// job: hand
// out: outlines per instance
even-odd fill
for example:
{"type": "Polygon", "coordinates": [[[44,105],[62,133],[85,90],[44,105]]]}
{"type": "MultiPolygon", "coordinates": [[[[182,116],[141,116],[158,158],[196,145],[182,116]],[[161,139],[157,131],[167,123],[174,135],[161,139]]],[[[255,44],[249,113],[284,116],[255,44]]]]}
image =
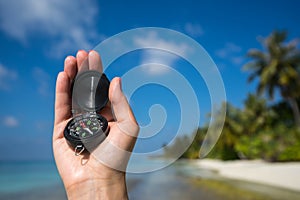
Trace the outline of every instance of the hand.
{"type": "Polygon", "coordinates": [[[110,131],[108,136],[92,154],[86,153],[79,156],[74,156],[74,149],[70,148],[65,139],[63,133],[67,123],[71,118],[71,82],[75,77],[78,71],[83,68],[93,69],[103,72],[100,55],[95,51],[91,51],[88,53],[84,51],[78,51],[76,58],[72,56],[68,56],[65,60],[64,67],[64,71],[58,74],[56,85],[55,114],[53,137],[53,147],[54,155],[57,167],[63,182],[69,199],[127,199],[127,195],[125,177],[125,173],[128,160],[135,144],[139,129],[131,109],[121,89],[121,78],[115,78],[111,81],[109,91],[109,103],[102,109],[100,114],[104,116],[109,122],[110,131]]]}

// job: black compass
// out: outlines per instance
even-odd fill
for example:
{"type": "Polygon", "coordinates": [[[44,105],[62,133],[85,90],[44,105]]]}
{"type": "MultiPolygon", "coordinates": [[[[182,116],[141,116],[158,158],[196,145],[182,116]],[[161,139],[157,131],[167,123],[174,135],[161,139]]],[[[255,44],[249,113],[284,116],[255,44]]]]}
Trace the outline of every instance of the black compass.
{"type": "Polygon", "coordinates": [[[96,148],[106,137],[109,129],[107,120],[103,116],[99,114],[100,110],[105,106],[108,101],[108,97],[109,81],[105,74],[93,70],[89,70],[78,74],[72,86],[72,111],[73,117],[68,123],[65,128],[64,132],[64,136],[68,142],[68,144],[75,150],[75,155],[79,155],[86,150],[90,152],[96,148]]]}

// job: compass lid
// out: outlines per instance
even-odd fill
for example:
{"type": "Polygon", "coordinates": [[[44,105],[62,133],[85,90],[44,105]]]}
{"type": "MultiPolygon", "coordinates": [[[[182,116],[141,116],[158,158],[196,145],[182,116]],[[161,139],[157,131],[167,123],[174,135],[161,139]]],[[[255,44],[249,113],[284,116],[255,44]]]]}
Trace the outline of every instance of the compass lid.
{"type": "Polygon", "coordinates": [[[109,81],[105,74],[95,70],[89,70],[78,73],[72,85],[72,109],[73,115],[78,114],[84,112],[98,112],[107,104],[108,100],[109,81]]]}

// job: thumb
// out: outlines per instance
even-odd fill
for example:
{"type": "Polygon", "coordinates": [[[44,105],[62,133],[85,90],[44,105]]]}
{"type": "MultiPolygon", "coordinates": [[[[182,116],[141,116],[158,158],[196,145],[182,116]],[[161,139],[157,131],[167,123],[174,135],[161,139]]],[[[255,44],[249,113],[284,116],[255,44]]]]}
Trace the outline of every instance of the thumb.
{"type": "Polygon", "coordinates": [[[122,91],[121,84],[121,78],[117,77],[111,81],[111,82],[109,90],[109,97],[111,104],[112,110],[114,117],[115,120],[120,130],[124,133],[128,135],[136,138],[139,130],[139,128],[135,118],[131,108],[125,96],[122,91]]]}

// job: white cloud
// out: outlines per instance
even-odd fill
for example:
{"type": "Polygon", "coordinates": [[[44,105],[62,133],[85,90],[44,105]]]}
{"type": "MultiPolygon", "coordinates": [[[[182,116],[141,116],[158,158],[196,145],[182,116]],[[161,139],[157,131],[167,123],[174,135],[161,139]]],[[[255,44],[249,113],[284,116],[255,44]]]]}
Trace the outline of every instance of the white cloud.
{"type": "Polygon", "coordinates": [[[230,60],[233,64],[238,65],[242,64],[245,60],[244,56],[234,56],[230,58],[230,60]]]}
{"type": "Polygon", "coordinates": [[[228,61],[232,64],[237,65],[241,65],[245,60],[245,58],[243,54],[242,53],[242,48],[234,43],[229,42],[227,43],[226,43],[224,47],[220,49],[215,52],[216,56],[220,58],[220,59],[224,61],[228,61]]]}
{"type": "Polygon", "coordinates": [[[242,48],[237,45],[233,43],[226,43],[224,48],[223,46],[223,48],[216,51],[216,55],[222,58],[226,58],[226,57],[230,56],[235,53],[240,53],[242,50],[242,48]]]}
{"type": "Polygon", "coordinates": [[[180,43],[178,40],[176,44],[174,41],[169,41],[161,37],[156,33],[158,32],[147,32],[149,33],[145,36],[140,36],[135,38],[134,42],[139,46],[141,46],[147,48],[151,47],[154,49],[147,49],[143,51],[141,64],[155,63],[161,65],[149,65],[149,68],[150,67],[148,72],[154,74],[162,74],[167,72],[166,68],[161,69],[163,68],[157,67],[162,65],[171,66],[179,59],[179,57],[175,55],[175,53],[183,57],[190,51],[191,51],[190,47],[184,43],[180,43]]]}
{"type": "Polygon", "coordinates": [[[10,70],[6,67],[1,64],[0,65],[0,90],[9,90],[11,88],[10,85],[12,81],[16,80],[18,76],[16,72],[14,70],[10,70]]]}
{"type": "Polygon", "coordinates": [[[178,58],[176,58],[176,56],[166,52],[164,52],[160,50],[156,50],[150,49],[152,50],[144,50],[142,57],[142,64],[145,64],[152,63],[152,64],[148,66],[148,72],[152,74],[162,74],[167,72],[169,71],[165,68],[161,68],[160,66],[162,65],[171,66],[175,63],[178,58]]]}
{"type": "Polygon", "coordinates": [[[169,41],[161,36],[156,32],[154,31],[149,31],[146,36],[142,37],[136,37],[134,41],[136,44],[140,46],[151,47],[163,50],[167,50],[171,52],[177,53],[181,55],[186,55],[186,53],[190,50],[189,46],[184,43],[180,43],[180,41],[176,41],[176,43],[173,41],[169,41]]]}
{"type": "Polygon", "coordinates": [[[15,117],[11,116],[6,116],[5,118],[4,116],[3,123],[4,125],[8,127],[15,127],[19,125],[17,124],[19,124],[17,119],[15,117]]]}
{"type": "Polygon", "coordinates": [[[30,39],[37,36],[44,37],[52,41],[49,51],[50,51],[52,56],[59,56],[64,52],[72,50],[76,48],[88,49],[91,48],[91,40],[96,39],[99,35],[96,30],[95,19],[98,13],[98,9],[97,6],[93,0],[80,1],[66,0],[21,0],[23,1],[15,0],[10,0],[8,1],[0,1],[0,29],[13,38],[24,44],[28,43],[30,39]]]}
{"type": "Polygon", "coordinates": [[[193,37],[199,37],[203,35],[204,33],[204,31],[201,25],[197,24],[190,23],[186,23],[184,29],[186,33],[193,37]]]}
{"type": "Polygon", "coordinates": [[[43,96],[49,96],[50,88],[50,75],[46,73],[43,69],[36,67],[35,69],[34,67],[33,74],[32,72],[34,78],[37,82],[38,87],[37,88],[39,94],[43,96]]]}

